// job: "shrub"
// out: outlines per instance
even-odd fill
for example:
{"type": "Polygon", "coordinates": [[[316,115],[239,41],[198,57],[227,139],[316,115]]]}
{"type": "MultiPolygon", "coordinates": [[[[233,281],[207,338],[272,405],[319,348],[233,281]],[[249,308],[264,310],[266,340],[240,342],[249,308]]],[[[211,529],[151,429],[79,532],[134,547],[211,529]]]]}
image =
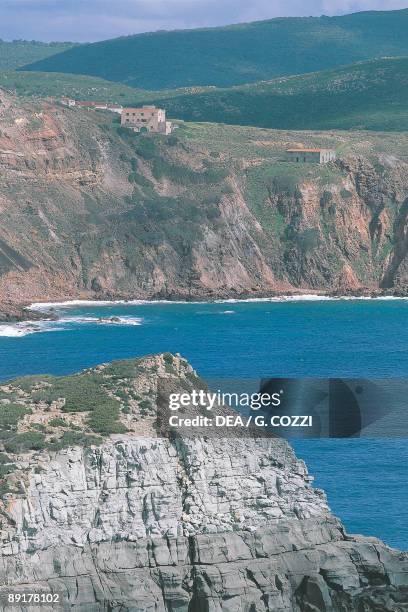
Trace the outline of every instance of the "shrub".
{"type": "Polygon", "coordinates": [[[101,386],[101,380],[98,375],[86,374],[67,377],[56,378],[51,386],[34,394],[36,398],[50,402],[60,398],[65,398],[65,403],[61,410],[64,412],[82,412],[87,411],[91,412],[89,419],[89,425],[94,431],[108,435],[112,433],[122,433],[126,429],[118,422],[120,404],[117,400],[109,396],[101,386]]]}
{"type": "Polygon", "coordinates": [[[12,453],[16,454],[30,450],[40,450],[46,447],[44,435],[38,432],[25,432],[14,436],[10,439],[5,442],[4,446],[6,451],[12,453]]]}
{"type": "Polygon", "coordinates": [[[27,414],[31,413],[30,409],[22,405],[18,404],[0,404],[0,429],[5,430],[15,430],[20,419],[21,419],[27,414]]]}
{"type": "Polygon", "coordinates": [[[57,418],[51,419],[48,424],[53,427],[62,427],[67,426],[67,422],[63,419],[58,417],[57,418]]]}
{"type": "Polygon", "coordinates": [[[115,399],[98,404],[92,412],[89,418],[88,423],[91,429],[95,432],[105,435],[124,433],[128,430],[119,422],[119,409],[120,405],[115,399]]]}
{"type": "Polygon", "coordinates": [[[320,199],[320,204],[323,209],[326,205],[328,205],[332,200],[333,196],[331,192],[325,190],[322,195],[320,199]]]}
{"type": "Polygon", "coordinates": [[[135,183],[140,186],[146,188],[150,188],[152,185],[150,181],[145,177],[137,171],[134,171],[128,175],[128,181],[131,183],[135,183]]]}
{"type": "Polygon", "coordinates": [[[297,238],[298,244],[302,251],[306,253],[313,250],[318,247],[320,242],[320,238],[319,231],[315,228],[308,228],[299,234],[297,238]]]}
{"type": "Polygon", "coordinates": [[[26,392],[32,392],[33,387],[43,382],[47,382],[51,381],[55,378],[50,375],[42,375],[40,376],[36,375],[31,376],[27,376],[19,378],[12,380],[10,384],[21,389],[26,392]]]}
{"type": "Polygon", "coordinates": [[[341,189],[340,194],[343,199],[350,199],[352,197],[352,193],[346,189],[342,188],[344,189],[341,189]]]}
{"type": "Polygon", "coordinates": [[[45,401],[49,403],[60,398],[65,398],[65,403],[62,409],[63,412],[81,412],[93,410],[99,403],[104,401],[107,397],[104,391],[94,378],[87,375],[75,375],[75,376],[55,378],[52,385],[33,394],[33,399],[45,401]]]}
{"type": "Polygon", "coordinates": [[[10,492],[10,488],[7,482],[3,482],[1,483],[0,484],[0,498],[1,498],[5,497],[3,496],[10,492]]]}
{"type": "Polygon", "coordinates": [[[111,362],[104,370],[104,375],[110,377],[114,379],[129,378],[133,378],[143,371],[142,367],[140,365],[140,360],[128,359],[130,360],[120,360],[111,362]]]}
{"type": "Polygon", "coordinates": [[[13,472],[16,467],[11,461],[10,457],[9,457],[4,453],[0,453],[0,479],[2,479],[9,474],[13,472]]]}
{"type": "Polygon", "coordinates": [[[57,451],[67,447],[73,446],[88,447],[92,445],[100,445],[103,441],[101,437],[98,436],[88,435],[82,432],[66,431],[60,439],[54,442],[47,445],[48,449],[53,451],[57,451]]]}
{"type": "Polygon", "coordinates": [[[151,159],[155,156],[156,152],[156,148],[154,140],[150,137],[142,137],[138,139],[138,143],[136,147],[136,151],[138,155],[147,160],[151,159]]]}
{"type": "Polygon", "coordinates": [[[169,146],[175,146],[179,143],[179,139],[174,135],[170,135],[166,140],[166,144],[169,146]]]}
{"type": "Polygon", "coordinates": [[[156,157],[153,161],[153,174],[158,180],[164,176],[176,183],[181,185],[200,184],[208,184],[213,185],[222,182],[228,176],[228,172],[225,168],[214,166],[207,167],[205,171],[198,172],[186,166],[178,164],[171,163],[160,157],[156,157]]]}
{"type": "Polygon", "coordinates": [[[145,399],[139,403],[139,408],[143,411],[145,412],[150,410],[152,406],[151,400],[145,399]]]}
{"type": "Polygon", "coordinates": [[[134,138],[137,134],[131,130],[131,129],[120,126],[119,125],[116,129],[117,134],[126,140],[134,138]]]}

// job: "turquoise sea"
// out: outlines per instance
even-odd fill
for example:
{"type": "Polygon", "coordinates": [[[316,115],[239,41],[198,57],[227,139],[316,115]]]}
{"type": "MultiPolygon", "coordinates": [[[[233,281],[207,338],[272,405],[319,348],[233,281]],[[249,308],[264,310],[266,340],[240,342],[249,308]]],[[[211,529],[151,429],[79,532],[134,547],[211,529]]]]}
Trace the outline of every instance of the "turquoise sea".
{"type": "MultiPolygon", "coordinates": [[[[208,304],[154,303],[62,306],[58,308],[59,321],[43,322],[33,327],[26,324],[0,326],[0,381],[25,374],[42,373],[64,374],[110,360],[167,351],[182,353],[203,377],[212,378],[311,377],[408,378],[408,300],[306,300],[267,302],[235,302],[208,304]],[[98,321],[112,316],[119,317],[112,324],[98,321]]],[[[298,455],[305,459],[316,485],[327,492],[330,507],[344,522],[349,532],[376,536],[393,546],[408,550],[408,439],[402,438],[376,438],[298,440],[293,442],[298,455]]]]}

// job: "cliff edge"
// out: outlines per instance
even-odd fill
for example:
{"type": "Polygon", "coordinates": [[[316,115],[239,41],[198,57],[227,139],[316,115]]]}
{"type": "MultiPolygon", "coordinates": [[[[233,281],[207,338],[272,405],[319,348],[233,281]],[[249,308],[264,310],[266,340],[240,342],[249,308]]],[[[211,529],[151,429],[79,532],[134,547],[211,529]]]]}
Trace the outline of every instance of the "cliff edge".
{"type": "Polygon", "coordinates": [[[342,294],[407,293],[408,143],[406,133],[284,131],[212,124],[182,123],[172,136],[137,135],[114,122],[111,113],[65,108],[54,101],[19,97],[0,90],[0,321],[23,316],[16,305],[73,298],[113,299],[118,298],[209,300],[220,298],[258,297],[293,292],[320,292],[342,294]],[[304,146],[335,148],[339,159],[326,165],[285,162],[285,149],[304,146]]]}
{"type": "MultiPolygon", "coordinates": [[[[323,491],[313,488],[304,463],[296,458],[288,442],[278,438],[159,438],[154,427],[161,383],[184,391],[202,387],[202,382],[184,359],[167,354],[103,365],[69,377],[36,376],[14,380],[0,386],[2,429],[0,526],[1,530],[0,596],[23,591],[61,594],[61,609],[86,610],[178,611],[182,612],[237,611],[259,612],[400,611],[408,609],[408,554],[391,549],[375,538],[347,535],[340,521],[330,513],[323,491]],[[112,421],[106,417],[117,409],[112,421]]],[[[23,603],[5,609],[25,610],[23,603]]]]}

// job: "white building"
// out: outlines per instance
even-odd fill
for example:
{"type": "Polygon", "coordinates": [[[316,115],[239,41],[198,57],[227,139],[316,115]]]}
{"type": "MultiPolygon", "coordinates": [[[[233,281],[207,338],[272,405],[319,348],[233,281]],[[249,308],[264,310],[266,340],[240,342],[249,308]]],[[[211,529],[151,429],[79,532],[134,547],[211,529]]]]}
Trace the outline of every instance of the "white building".
{"type": "Polygon", "coordinates": [[[300,163],[314,163],[323,164],[327,163],[336,159],[336,153],[333,149],[317,148],[292,148],[286,150],[286,160],[295,162],[300,163]]]}

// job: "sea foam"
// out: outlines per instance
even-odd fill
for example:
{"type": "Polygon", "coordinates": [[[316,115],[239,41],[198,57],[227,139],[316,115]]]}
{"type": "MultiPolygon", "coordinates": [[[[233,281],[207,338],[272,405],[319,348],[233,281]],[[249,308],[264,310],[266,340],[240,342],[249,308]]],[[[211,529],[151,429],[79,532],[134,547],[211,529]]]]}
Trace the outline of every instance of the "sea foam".
{"type": "Polygon", "coordinates": [[[12,338],[23,337],[35,333],[63,331],[71,325],[83,324],[94,325],[123,326],[137,326],[142,325],[142,319],[138,317],[124,316],[111,318],[111,317],[102,318],[87,316],[75,316],[71,317],[64,317],[54,321],[42,320],[44,321],[32,321],[18,322],[14,324],[0,324],[0,337],[8,337],[12,338]]]}

